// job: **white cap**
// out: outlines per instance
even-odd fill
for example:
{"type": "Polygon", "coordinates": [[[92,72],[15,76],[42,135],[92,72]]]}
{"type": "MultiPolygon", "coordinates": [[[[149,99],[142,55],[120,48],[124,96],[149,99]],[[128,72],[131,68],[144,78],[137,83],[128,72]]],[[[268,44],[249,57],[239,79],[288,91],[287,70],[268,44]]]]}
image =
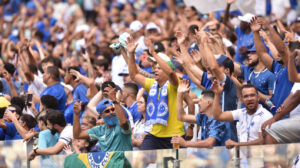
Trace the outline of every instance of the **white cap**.
{"type": "Polygon", "coordinates": [[[130,75],[129,74],[128,66],[125,66],[122,70],[123,71],[118,74],[120,76],[126,75],[130,75]]]}
{"type": "Polygon", "coordinates": [[[155,24],[156,23],[151,22],[146,25],[146,29],[147,31],[153,29],[157,30],[160,34],[161,32],[160,28],[155,24]]]}
{"type": "Polygon", "coordinates": [[[142,28],[143,28],[143,25],[140,21],[137,20],[133,21],[130,25],[130,30],[132,33],[136,33],[138,31],[142,28]]]}
{"type": "Polygon", "coordinates": [[[73,91],[73,87],[70,85],[66,84],[63,82],[59,83],[64,87],[68,89],[72,92],[73,91]]]}
{"type": "Polygon", "coordinates": [[[250,23],[250,22],[255,15],[254,15],[250,13],[246,13],[246,14],[242,16],[238,16],[238,19],[245,22],[250,23]]]}
{"type": "MultiPolygon", "coordinates": [[[[170,58],[165,54],[161,52],[157,53],[157,55],[165,61],[170,61],[170,58]]],[[[146,58],[150,61],[157,62],[155,58],[154,57],[150,57],[150,56],[146,58]]]]}

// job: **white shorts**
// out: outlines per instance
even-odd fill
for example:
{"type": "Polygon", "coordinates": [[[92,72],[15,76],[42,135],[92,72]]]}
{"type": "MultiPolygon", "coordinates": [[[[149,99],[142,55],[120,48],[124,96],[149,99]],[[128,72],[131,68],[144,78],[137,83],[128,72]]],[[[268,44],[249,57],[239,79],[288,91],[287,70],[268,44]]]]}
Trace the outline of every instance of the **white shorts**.
{"type": "Polygon", "coordinates": [[[291,143],[300,142],[300,119],[296,118],[290,118],[286,119],[280,120],[272,124],[270,128],[266,128],[266,130],[273,138],[277,140],[278,143],[291,143]]]}

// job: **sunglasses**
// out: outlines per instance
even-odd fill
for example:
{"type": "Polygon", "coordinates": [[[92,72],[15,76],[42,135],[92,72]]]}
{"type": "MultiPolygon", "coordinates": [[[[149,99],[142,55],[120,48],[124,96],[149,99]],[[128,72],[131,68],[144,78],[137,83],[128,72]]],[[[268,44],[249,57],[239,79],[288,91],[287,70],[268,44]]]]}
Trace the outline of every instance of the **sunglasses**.
{"type": "Polygon", "coordinates": [[[17,111],[14,109],[8,109],[9,111],[14,113],[15,112],[17,111]]]}
{"type": "Polygon", "coordinates": [[[111,108],[106,110],[103,112],[106,113],[114,112],[115,108],[111,108]]]}

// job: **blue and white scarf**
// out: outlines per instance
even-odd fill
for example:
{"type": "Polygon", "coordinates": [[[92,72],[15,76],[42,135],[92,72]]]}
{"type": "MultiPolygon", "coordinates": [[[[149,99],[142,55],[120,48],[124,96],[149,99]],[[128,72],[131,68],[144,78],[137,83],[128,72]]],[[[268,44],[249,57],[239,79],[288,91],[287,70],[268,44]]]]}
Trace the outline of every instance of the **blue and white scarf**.
{"type": "Polygon", "coordinates": [[[150,91],[149,89],[149,94],[147,102],[146,116],[147,120],[145,124],[147,125],[154,124],[161,124],[167,126],[168,118],[169,118],[168,101],[168,80],[161,88],[160,94],[158,99],[159,90],[159,86],[157,81],[155,81],[151,86],[150,91]]]}

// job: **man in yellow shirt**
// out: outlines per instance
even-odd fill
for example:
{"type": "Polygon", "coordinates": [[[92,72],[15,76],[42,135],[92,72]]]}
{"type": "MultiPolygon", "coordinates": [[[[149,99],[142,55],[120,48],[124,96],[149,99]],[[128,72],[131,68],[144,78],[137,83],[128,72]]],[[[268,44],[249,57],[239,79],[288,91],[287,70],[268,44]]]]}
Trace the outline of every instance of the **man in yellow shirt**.
{"type": "Polygon", "coordinates": [[[168,59],[163,57],[167,57],[166,55],[160,56],[155,52],[151,41],[146,39],[145,41],[147,46],[149,47],[149,50],[152,55],[157,63],[154,67],[154,71],[155,77],[154,79],[144,77],[143,75],[139,74],[135,62],[134,53],[137,46],[130,37],[127,41],[127,49],[129,54],[129,58],[128,62],[129,72],[131,79],[146,89],[149,94],[146,113],[147,113],[147,122],[153,125],[152,131],[147,135],[145,137],[141,147],[142,150],[161,149],[165,149],[172,148],[171,139],[173,135],[177,135],[184,136],[183,122],[177,121],[177,111],[176,107],[177,101],[177,89],[179,82],[175,72],[171,67],[173,66],[168,59]]]}

